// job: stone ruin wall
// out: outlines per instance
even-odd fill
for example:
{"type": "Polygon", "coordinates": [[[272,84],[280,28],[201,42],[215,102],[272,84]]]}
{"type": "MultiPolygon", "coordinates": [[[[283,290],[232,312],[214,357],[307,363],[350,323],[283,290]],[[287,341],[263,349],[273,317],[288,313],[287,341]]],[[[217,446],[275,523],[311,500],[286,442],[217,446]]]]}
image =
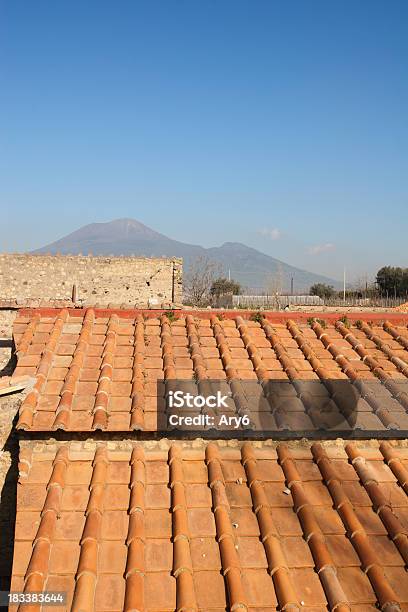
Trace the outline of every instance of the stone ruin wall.
{"type": "Polygon", "coordinates": [[[72,305],[83,306],[102,306],[155,307],[180,305],[182,301],[182,259],[174,258],[158,258],[99,256],[0,254],[0,306],[6,307],[27,306],[34,307],[49,304],[68,306],[72,305]]]}

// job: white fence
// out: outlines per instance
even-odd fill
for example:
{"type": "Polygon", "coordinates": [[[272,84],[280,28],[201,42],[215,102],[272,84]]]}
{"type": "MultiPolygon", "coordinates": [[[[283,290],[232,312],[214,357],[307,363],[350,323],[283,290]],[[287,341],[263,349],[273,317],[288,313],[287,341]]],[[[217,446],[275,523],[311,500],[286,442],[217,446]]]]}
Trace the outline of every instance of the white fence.
{"type": "Polygon", "coordinates": [[[393,308],[408,301],[407,297],[394,298],[380,297],[360,298],[351,296],[347,296],[345,301],[339,297],[327,299],[323,299],[317,296],[303,295],[238,295],[226,294],[215,298],[213,306],[220,308],[229,308],[256,309],[260,308],[278,310],[282,310],[287,306],[311,306],[346,307],[375,308],[393,308]]]}
{"type": "Polygon", "coordinates": [[[232,295],[232,306],[240,308],[272,308],[281,309],[291,305],[306,306],[315,306],[324,305],[324,301],[319,296],[301,295],[232,295]]]}

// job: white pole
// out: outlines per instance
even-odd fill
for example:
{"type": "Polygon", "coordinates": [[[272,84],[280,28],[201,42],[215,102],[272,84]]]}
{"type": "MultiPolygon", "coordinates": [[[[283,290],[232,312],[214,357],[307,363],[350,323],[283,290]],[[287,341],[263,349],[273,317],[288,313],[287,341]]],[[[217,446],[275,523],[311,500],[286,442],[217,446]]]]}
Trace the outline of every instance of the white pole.
{"type": "Polygon", "coordinates": [[[344,265],[343,276],[343,300],[345,304],[346,298],[346,268],[344,265]]]}

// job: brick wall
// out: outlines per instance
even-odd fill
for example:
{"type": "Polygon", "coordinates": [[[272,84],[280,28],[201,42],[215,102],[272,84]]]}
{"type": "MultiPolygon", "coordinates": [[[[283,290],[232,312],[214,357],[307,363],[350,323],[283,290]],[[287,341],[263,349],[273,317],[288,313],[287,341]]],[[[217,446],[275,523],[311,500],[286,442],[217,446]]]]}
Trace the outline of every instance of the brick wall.
{"type": "Polygon", "coordinates": [[[136,306],[180,304],[182,300],[182,260],[175,258],[153,258],[55,255],[0,254],[0,305],[19,305],[36,306],[51,302],[71,305],[74,285],[77,305],[106,305],[110,304],[136,306]]]}

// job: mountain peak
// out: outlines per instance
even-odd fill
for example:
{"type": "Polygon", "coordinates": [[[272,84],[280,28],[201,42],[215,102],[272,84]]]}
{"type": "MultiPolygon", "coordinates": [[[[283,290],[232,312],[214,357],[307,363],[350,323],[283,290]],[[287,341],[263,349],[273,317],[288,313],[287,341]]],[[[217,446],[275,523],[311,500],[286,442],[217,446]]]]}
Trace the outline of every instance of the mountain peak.
{"type": "Polygon", "coordinates": [[[112,232],[120,234],[121,233],[126,236],[130,234],[141,234],[155,236],[161,235],[158,233],[139,221],[131,218],[120,218],[107,222],[93,223],[81,229],[91,228],[95,228],[99,233],[104,232],[112,232]]]}
{"type": "Polygon", "coordinates": [[[240,249],[249,251],[254,250],[253,248],[239,242],[235,242],[227,241],[228,242],[224,242],[220,248],[232,250],[240,249]]]}
{"type": "MultiPolygon", "coordinates": [[[[105,224],[111,226],[121,227],[128,228],[134,228],[138,229],[141,228],[145,228],[150,229],[145,225],[141,222],[135,219],[131,218],[120,218],[104,223],[105,224]]],[[[99,223],[100,226],[103,223],[99,223]]]]}

